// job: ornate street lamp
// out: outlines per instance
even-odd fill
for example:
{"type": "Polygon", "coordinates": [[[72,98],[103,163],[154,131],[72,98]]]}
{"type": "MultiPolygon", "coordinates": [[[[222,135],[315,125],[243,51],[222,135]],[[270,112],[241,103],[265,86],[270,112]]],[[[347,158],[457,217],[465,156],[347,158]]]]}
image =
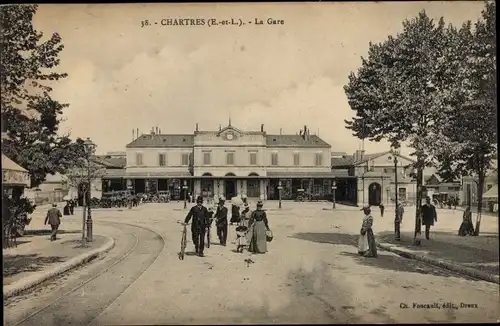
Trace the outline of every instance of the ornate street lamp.
{"type": "Polygon", "coordinates": [[[333,205],[332,209],[335,209],[336,207],[336,188],[337,190],[336,181],[334,177],[332,184],[333,201],[333,205]]]}
{"type": "MultiPolygon", "coordinates": [[[[92,142],[90,138],[86,137],[88,138],[84,141],[84,146],[87,162],[87,183],[88,187],[87,190],[89,201],[87,204],[87,219],[86,223],[87,229],[87,241],[92,243],[93,237],[93,223],[91,213],[91,206],[90,202],[91,196],[91,183],[92,179],[91,166],[91,158],[95,151],[96,145],[92,142]]],[[[86,196],[84,194],[84,199],[86,196]]]]}
{"type": "Polygon", "coordinates": [[[400,150],[396,148],[392,148],[391,152],[394,158],[394,173],[395,181],[394,179],[395,185],[395,239],[396,241],[400,241],[400,222],[401,224],[400,216],[398,216],[398,180],[397,175],[398,177],[397,168],[398,161],[397,156],[399,155],[400,151],[400,150]]]}
{"type": "Polygon", "coordinates": [[[282,189],[283,189],[281,180],[280,179],[278,187],[279,197],[279,207],[281,210],[282,206],[282,198],[281,200],[282,194],[282,189]]]}
{"type": "Polygon", "coordinates": [[[187,188],[188,190],[187,182],[188,181],[184,180],[184,186],[183,184],[184,194],[184,209],[188,208],[187,207],[187,188]]]}

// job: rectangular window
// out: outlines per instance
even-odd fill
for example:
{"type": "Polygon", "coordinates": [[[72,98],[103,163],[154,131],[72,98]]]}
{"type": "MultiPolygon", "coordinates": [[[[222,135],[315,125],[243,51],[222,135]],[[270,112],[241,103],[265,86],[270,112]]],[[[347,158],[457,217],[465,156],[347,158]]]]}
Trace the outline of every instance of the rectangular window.
{"type": "Polygon", "coordinates": [[[294,163],[295,166],[299,166],[300,164],[300,157],[299,153],[294,153],[293,159],[294,163]]]}
{"type": "Polygon", "coordinates": [[[187,153],[183,153],[182,156],[182,160],[181,165],[185,166],[189,165],[189,154],[187,153]]]}
{"type": "Polygon", "coordinates": [[[315,165],[318,166],[322,166],[323,158],[323,157],[322,153],[316,153],[315,158],[315,165]]]}
{"type": "Polygon", "coordinates": [[[211,153],[209,152],[204,152],[203,155],[203,164],[206,165],[210,165],[211,163],[211,153]]]}
{"type": "Polygon", "coordinates": [[[272,153],[271,156],[271,165],[273,166],[277,166],[278,164],[278,153],[272,153]]]}
{"type": "Polygon", "coordinates": [[[250,165],[257,165],[257,153],[250,153],[250,165]]]}
{"type": "Polygon", "coordinates": [[[138,166],[142,166],[143,164],[143,157],[142,153],[136,153],[136,165],[138,166]]]}
{"type": "Polygon", "coordinates": [[[160,154],[159,155],[159,164],[157,165],[162,166],[166,166],[166,154],[162,153],[160,154]]]}
{"type": "Polygon", "coordinates": [[[234,153],[230,152],[229,152],[227,153],[226,154],[226,164],[229,165],[234,165],[234,153]]]}

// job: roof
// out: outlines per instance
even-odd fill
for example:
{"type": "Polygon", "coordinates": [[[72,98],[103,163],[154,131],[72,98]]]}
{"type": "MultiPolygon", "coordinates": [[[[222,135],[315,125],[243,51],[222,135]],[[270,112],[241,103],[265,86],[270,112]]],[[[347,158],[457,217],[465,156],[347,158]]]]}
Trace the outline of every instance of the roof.
{"type": "Polygon", "coordinates": [[[354,158],[351,156],[344,156],[346,157],[336,158],[331,158],[331,163],[332,167],[338,167],[349,166],[353,166],[354,164],[354,158]]]}
{"type": "Polygon", "coordinates": [[[137,148],[160,147],[189,147],[194,146],[194,134],[148,134],[146,135],[142,135],[130,143],[126,145],[126,148],[137,148]]]}
{"type": "Polygon", "coordinates": [[[2,170],[7,170],[23,172],[28,172],[28,171],[19,165],[2,153],[2,170]]]}
{"type": "Polygon", "coordinates": [[[497,184],[483,194],[483,198],[486,199],[498,199],[498,184],[497,184]]]}
{"type": "Polygon", "coordinates": [[[124,156],[117,156],[103,155],[99,155],[95,157],[95,162],[103,165],[107,168],[124,168],[126,165],[126,157],[124,156]]]}
{"type": "Polygon", "coordinates": [[[308,147],[329,148],[332,146],[327,143],[320,138],[316,135],[310,135],[305,139],[300,135],[266,135],[266,143],[268,147],[308,147]]]}

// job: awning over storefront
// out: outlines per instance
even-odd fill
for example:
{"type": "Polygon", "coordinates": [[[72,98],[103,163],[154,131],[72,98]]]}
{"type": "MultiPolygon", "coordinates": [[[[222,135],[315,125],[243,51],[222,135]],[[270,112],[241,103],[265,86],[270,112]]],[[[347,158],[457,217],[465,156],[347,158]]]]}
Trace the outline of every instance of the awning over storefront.
{"type": "Polygon", "coordinates": [[[150,173],[144,172],[127,172],[124,177],[130,179],[154,179],[171,178],[169,179],[178,178],[190,178],[192,177],[189,172],[148,172],[150,173]]]}
{"type": "Polygon", "coordinates": [[[2,153],[2,168],[3,182],[2,182],[4,186],[17,186],[30,187],[30,179],[29,172],[25,169],[13,161],[2,153]]]}
{"type": "Polygon", "coordinates": [[[489,200],[498,200],[498,185],[494,185],[493,187],[483,194],[483,198],[489,200]]]}
{"type": "Polygon", "coordinates": [[[126,178],[126,170],[124,169],[106,169],[103,179],[115,179],[126,178]]]}
{"type": "Polygon", "coordinates": [[[267,178],[280,178],[284,179],[288,178],[315,179],[323,179],[344,178],[349,178],[354,179],[355,177],[342,174],[344,173],[325,172],[267,172],[267,178]]]}
{"type": "Polygon", "coordinates": [[[103,179],[117,179],[121,178],[128,179],[213,179],[280,179],[278,178],[285,179],[297,178],[304,179],[323,179],[344,178],[355,179],[356,177],[347,175],[347,173],[339,172],[305,172],[268,172],[267,175],[235,175],[215,176],[211,175],[193,176],[188,172],[127,172],[123,169],[107,169],[103,179]]]}

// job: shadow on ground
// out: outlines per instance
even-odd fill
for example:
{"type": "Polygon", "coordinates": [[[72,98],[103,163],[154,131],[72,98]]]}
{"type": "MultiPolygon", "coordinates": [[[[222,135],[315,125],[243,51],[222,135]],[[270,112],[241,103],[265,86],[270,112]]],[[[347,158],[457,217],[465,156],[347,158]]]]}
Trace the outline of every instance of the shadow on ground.
{"type": "Polygon", "coordinates": [[[4,263],[3,268],[3,276],[8,277],[19,273],[26,272],[33,272],[38,271],[42,269],[48,265],[55,263],[63,262],[65,258],[57,256],[51,256],[47,257],[36,254],[29,254],[25,255],[4,255],[3,259],[4,263]]]}
{"type": "Polygon", "coordinates": [[[344,245],[357,246],[358,239],[357,235],[337,233],[297,233],[288,237],[319,243],[325,243],[337,245],[344,245]]]}
{"type": "Polygon", "coordinates": [[[409,248],[414,252],[420,253],[456,263],[492,274],[496,275],[500,272],[499,263],[499,246],[498,235],[485,234],[478,237],[460,237],[454,233],[448,232],[431,232],[431,239],[422,241],[421,246],[413,246],[413,235],[409,233],[402,233],[401,237],[401,241],[395,241],[392,232],[383,232],[379,234],[378,239],[379,241],[409,248]],[[446,241],[447,237],[451,241],[458,241],[458,243],[446,241]],[[474,242],[480,241],[479,244],[474,242]]]}
{"type": "Polygon", "coordinates": [[[459,274],[456,274],[452,272],[438,267],[432,266],[416,260],[404,258],[384,251],[379,251],[377,258],[362,257],[357,254],[350,252],[341,252],[340,255],[351,257],[360,265],[368,266],[386,270],[390,270],[402,273],[415,273],[438,276],[441,277],[459,277],[471,281],[476,279],[459,274]]]}
{"type": "MultiPolygon", "coordinates": [[[[52,231],[49,229],[42,229],[40,230],[25,230],[23,238],[24,237],[36,235],[50,235],[52,231]]],[[[58,230],[58,234],[76,234],[81,233],[81,230],[58,230]]]]}
{"type": "MultiPolygon", "coordinates": [[[[355,253],[343,251],[339,254],[350,257],[355,260],[357,264],[374,267],[387,270],[392,270],[397,272],[401,272],[427,274],[444,277],[460,277],[469,280],[474,280],[472,278],[456,274],[447,270],[429,265],[419,261],[402,257],[394,254],[378,250],[378,258],[372,258],[362,257],[355,253]]],[[[297,233],[290,237],[293,238],[319,243],[323,243],[335,245],[341,245],[357,247],[358,235],[337,233],[297,233]]]]}

